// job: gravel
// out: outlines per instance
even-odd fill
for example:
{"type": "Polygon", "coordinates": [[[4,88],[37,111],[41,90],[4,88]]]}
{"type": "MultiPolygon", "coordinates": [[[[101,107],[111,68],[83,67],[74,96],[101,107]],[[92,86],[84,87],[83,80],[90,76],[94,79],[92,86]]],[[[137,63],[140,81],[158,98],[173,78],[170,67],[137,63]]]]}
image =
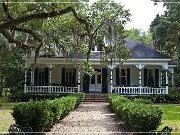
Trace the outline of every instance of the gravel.
{"type": "Polygon", "coordinates": [[[63,135],[76,134],[90,134],[90,135],[94,134],[98,135],[109,134],[107,135],[114,134],[125,134],[129,135],[132,133],[121,133],[130,131],[123,122],[118,119],[115,114],[111,112],[109,103],[101,102],[84,102],[86,103],[82,103],[79,107],[74,110],[67,116],[53,127],[47,134],[59,134],[63,135]]]}

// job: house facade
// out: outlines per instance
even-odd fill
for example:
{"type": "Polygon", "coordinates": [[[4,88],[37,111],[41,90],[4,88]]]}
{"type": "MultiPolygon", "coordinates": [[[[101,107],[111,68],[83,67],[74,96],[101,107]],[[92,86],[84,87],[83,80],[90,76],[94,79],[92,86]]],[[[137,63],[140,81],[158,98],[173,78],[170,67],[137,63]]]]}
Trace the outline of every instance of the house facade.
{"type": "MultiPolygon", "coordinates": [[[[25,57],[25,79],[24,92],[27,93],[48,94],[71,93],[81,91],[88,93],[114,93],[135,95],[148,94],[168,94],[168,72],[171,73],[172,86],[174,83],[174,78],[173,76],[175,64],[171,60],[171,59],[163,55],[159,52],[148,47],[140,44],[130,39],[126,39],[126,48],[131,51],[131,59],[123,60],[121,65],[117,61],[113,65],[105,66],[100,63],[100,52],[95,48],[92,53],[91,61],[94,69],[97,72],[91,77],[85,74],[81,74],[78,70],[73,63],[67,61],[67,59],[62,56],[44,57],[38,57],[35,64],[34,57],[29,58],[25,57]]],[[[71,59],[75,59],[81,61],[86,60],[80,55],[74,54],[71,59]]]]}

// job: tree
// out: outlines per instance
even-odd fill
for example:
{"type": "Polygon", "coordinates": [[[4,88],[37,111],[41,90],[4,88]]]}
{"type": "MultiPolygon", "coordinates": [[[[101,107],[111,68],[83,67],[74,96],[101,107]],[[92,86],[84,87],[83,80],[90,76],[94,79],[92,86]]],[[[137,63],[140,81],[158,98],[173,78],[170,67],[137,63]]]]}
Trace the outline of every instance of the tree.
{"type": "Polygon", "coordinates": [[[126,33],[127,37],[128,37],[134,40],[135,41],[147,46],[152,47],[151,44],[152,46],[152,36],[150,32],[148,31],[149,32],[144,32],[139,29],[133,28],[129,30],[126,30],[126,33]]]}
{"type": "MultiPolygon", "coordinates": [[[[150,29],[153,35],[153,40],[155,44],[156,49],[167,55],[168,55],[172,58],[179,64],[180,64],[180,45],[179,47],[180,41],[180,14],[179,10],[180,8],[180,4],[172,3],[175,1],[173,0],[165,0],[164,3],[165,8],[166,6],[166,10],[164,14],[165,15],[157,15],[155,19],[152,22],[150,26],[150,29]]],[[[157,2],[159,1],[155,0],[153,1],[157,2]]]]}
{"type": "MultiPolygon", "coordinates": [[[[180,67],[179,69],[180,63],[180,9],[180,4],[177,4],[175,0],[164,0],[164,5],[166,8],[164,15],[157,15],[155,19],[152,22],[150,26],[150,29],[153,35],[153,39],[157,50],[158,50],[172,58],[176,63],[178,66],[177,70],[175,74],[175,82],[179,87],[180,73],[180,67]]],[[[159,0],[152,0],[157,3],[154,4],[158,4],[159,0]]]]}
{"type": "MultiPolygon", "coordinates": [[[[12,47],[9,49],[3,49],[3,52],[1,49],[1,53],[0,58],[1,56],[0,65],[0,70],[2,74],[1,74],[4,79],[5,87],[10,89],[10,92],[14,94],[20,92],[22,92],[23,88],[24,76],[24,61],[22,60],[22,56],[23,52],[21,48],[17,47],[12,47]]],[[[2,90],[1,92],[0,94],[2,94],[2,90]]]]}

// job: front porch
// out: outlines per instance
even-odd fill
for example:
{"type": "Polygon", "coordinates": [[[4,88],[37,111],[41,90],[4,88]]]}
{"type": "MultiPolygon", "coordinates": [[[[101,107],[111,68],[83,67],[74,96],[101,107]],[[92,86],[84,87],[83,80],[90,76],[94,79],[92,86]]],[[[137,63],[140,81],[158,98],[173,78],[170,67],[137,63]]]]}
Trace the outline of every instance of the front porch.
{"type": "MultiPolygon", "coordinates": [[[[83,92],[90,93],[88,92],[101,93],[115,93],[127,95],[141,95],[164,94],[168,94],[168,72],[170,71],[174,72],[174,68],[168,68],[168,64],[164,62],[162,63],[155,63],[157,64],[145,62],[143,64],[139,62],[133,63],[127,63],[120,66],[118,64],[114,67],[105,67],[97,63],[93,65],[96,72],[92,77],[85,75],[81,74],[78,70],[73,64],[69,63],[63,63],[59,61],[55,64],[49,63],[51,61],[46,58],[47,62],[45,61],[34,64],[26,61],[25,76],[24,93],[45,94],[57,94],[66,93],[83,92]]],[[[173,73],[172,75],[172,85],[173,83],[173,73]]]]}
{"type": "MultiPolygon", "coordinates": [[[[143,87],[113,87],[112,91],[109,93],[115,93],[125,95],[144,95],[161,94],[167,94],[167,92],[166,88],[159,88],[143,87]]],[[[68,93],[72,93],[79,92],[78,87],[74,87],[60,86],[26,86],[26,93],[39,94],[57,94],[68,93]]]]}

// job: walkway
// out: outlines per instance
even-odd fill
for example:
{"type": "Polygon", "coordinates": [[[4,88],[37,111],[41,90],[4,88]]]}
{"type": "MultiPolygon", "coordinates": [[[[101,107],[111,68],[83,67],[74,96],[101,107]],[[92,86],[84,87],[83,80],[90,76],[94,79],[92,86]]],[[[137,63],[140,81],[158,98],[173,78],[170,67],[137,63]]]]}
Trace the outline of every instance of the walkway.
{"type": "MultiPolygon", "coordinates": [[[[111,112],[110,109],[109,103],[96,102],[92,102],[90,103],[83,103],[77,108],[73,111],[66,117],[52,128],[50,132],[54,132],[65,135],[73,134],[90,134],[88,135],[96,134],[101,135],[106,134],[121,134],[118,132],[124,132],[128,131],[128,130],[124,124],[124,123],[117,119],[117,118],[114,113],[111,112]]],[[[130,135],[130,133],[126,133],[126,135],[130,135]]]]}

